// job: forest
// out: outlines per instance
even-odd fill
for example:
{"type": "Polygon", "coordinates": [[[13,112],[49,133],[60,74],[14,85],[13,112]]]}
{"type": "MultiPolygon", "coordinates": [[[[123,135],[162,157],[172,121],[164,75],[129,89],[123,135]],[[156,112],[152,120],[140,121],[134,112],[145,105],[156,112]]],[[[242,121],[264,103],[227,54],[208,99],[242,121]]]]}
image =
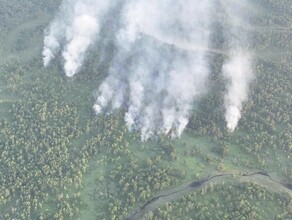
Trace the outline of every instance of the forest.
{"type": "MultiPolygon", "coordinates": [[[[23,1],[9,0],[0,0],[0,206],[0,219],[6,220],[15,219],[54,219],[58,220],[67,219],[125,219],[157,195],[188,182],[219,174],[230,173],[234,175],[208,183],[196,190],[161,203],[144,214],[141,219],[231,219],[292,219],[292,190],[276,190],[274,185],[262,177],[245,180],[236,176],[263,170],[274,179],[288,184],[292,182],[292,2],[288,0],[249,0],[250,4],[244,13],[249,13],[254,26],[250,27],[252,43],[248,46],[256,53],[254,62],[256,79],[251,86],[248,101],[244,103],[242,117],[235,131],[231,133],[225,128],[224,115],[224,95],[226,82],[222,76],[221,69],[225,53],[210,53],[212,71],[209,79],[210,89],[193,110],[189,124],[180,138],[172,140],[166,135],[141,143],[139,131],[128,131],[123,119],[124,110],[117,110],[110,114],[96,115],[92,109],[96,88],[106,76],[110,63],[106,61],[98,66],[96,64],[101,55],[93,51],[89,52],[87,61],[79,74],[71,78],[65,78],[61,64],[56,59],[48,69],[43,67],[41,52],[44,31],[60,5],[60,0],[29,0],[23,1]]],[[[215,49],[224,50],[222,35],[212,35],[212,45],[215,49]]],[[[213,22],[220,28],[220,24],[213,22]]]]}

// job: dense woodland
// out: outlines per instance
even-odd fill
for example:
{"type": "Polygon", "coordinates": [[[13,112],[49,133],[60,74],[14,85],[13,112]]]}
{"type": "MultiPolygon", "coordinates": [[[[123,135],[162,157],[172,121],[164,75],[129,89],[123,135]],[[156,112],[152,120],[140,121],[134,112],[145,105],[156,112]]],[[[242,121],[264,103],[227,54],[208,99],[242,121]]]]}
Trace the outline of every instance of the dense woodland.
{"type": "MultiPolygon", "coordinates": [[[[73,79],[65,78],[60,63],[56,61],[48,69],[42,68],[41,49],[44,29],[60,4],[58,0],[43,1],[27,0],[22,2],[2,0],[0,6],[0,109],[0,219],[123,219],[158,193],[182,183],[216,173],[263,170],[286,182],[292,182],[292,67],[291,63],[292,37],[292,2],[288,0],[250,0],[251,4],[261,10],[246,10],[251,16],[254,27],[250,27],[253,41],[249,46],[257,53],[254,65],[256,77],[249,94],[249,101],[244,104],[243,116],[236,131],[230,135],[225,128],[223,103],[225,83],[220,71],[225,54],[209,54],[212,61],[212,73],[209,80],[211,89],[195,107],[188,127],[181,139],[171,140],[164,136],[141,144],[139,132],[128,132],[123,121],[123,112],[116,112],[111,115],[96,116],[93,112],[94,92],[107,71],[108,64],[104,63],[99,68],[95,64],[99,54],[89,53],[86,67],[73,79]]],[[[242,182],[235,179],[212,184],[161,206],[145,215],[145,219],[264,219],[268,216],[274,219],[292,219],[292,193],[275,192],[257,182],[242,182]]],[[[217,48],[222,49],[222,35],[214,35],[212,44],[217,48]]]]}

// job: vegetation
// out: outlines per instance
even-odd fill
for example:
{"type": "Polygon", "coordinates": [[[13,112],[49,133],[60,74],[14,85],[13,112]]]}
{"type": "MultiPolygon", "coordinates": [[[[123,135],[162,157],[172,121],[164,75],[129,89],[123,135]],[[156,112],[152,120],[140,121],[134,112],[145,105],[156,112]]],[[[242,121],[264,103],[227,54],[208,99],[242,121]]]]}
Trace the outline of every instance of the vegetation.
{"type": "Polygon", "coordinates": [[[216,219],[220,220],[225,219],[290,219],[292,216],[291,208],[292,200],[288,196],[270,192],[266,187],[261,187],[253,182],[249,182],[238,184],[234,184],[229,180],[223,183],[213,184],[204,187],[197,191],[184,196],[177,201],[173,202],[168,202],[162,207],[158,208],[153,212],[151,211],[146,214],[143,219],[197,219],[201,220],[206,219],[216,219]],[[274,210],[278,210],[279,213],[275,213],[274,210]],[[270,202],[272,201],[278,201],[276,202],[270,202]]]}
{"type": "MultiPolygon", "coordinates": [[[[43,69],[41,60],[42,32],[61,1],[54,0],[46,1],[27,0],[22,2],[14,0],[4,0],[0,5],[0,102],[0,219],[123,219],[158,193],[174,186],[218,172],[245,172],[251,170],[264,170],[275,175],[279,180],[292,181],[292,122],[291,117],[292,101],[291,46],[292,6],[290,0],[254,0],[253,4],[260,10],[252,10],[245,12],[251,14],[254,27],[251,32],[254,41],[250,46],[256,52],[255,70],[257,79],[251,90],[249,101],[245,103],[243,117],[235,133],[230,134],[225,130],[223,100],[225,83],[220,74],[224,55],[218,54],[212,56],[212,74],[210,78],[211,89],[194,110],[187,130],[179,140],[170,140],[164,137],[144,143],[140,142],[138,132],[128,132],[123,122],[122,111],[110,115],[95,116],[91,108],[93,101],[93,92],[106,73],[108,63],[96,69],[94,63],[98,55],[90,54],[86,67],[75,79],[67,79],[60,73],[64,72],[56,61],[47,69],[43,69]]],[[[266,219],[272,216],[276,219],[292,219],[291,194],[276,192],[255,182],[240,183],[235,179],[229,179],[224,183],[213,184],[163,205],[145,216],[146,219],[266,219]]],[[[214,36],[214,45],[223,50],[222,35],[214,36]]]]}

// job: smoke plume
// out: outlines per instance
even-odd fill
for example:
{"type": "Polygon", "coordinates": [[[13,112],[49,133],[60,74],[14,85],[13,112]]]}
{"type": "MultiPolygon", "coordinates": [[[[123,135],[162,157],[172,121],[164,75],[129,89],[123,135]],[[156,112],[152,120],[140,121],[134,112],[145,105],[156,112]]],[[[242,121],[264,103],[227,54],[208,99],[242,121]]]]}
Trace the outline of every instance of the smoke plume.
{"type": "MultiPolygon", "coordinates": [[[[191,0],[178,1],[168,0],[129,0],[125,1],[93,0],[64,0],[56,17],[45,32],[43,55],[44,66],[48,66],[55,57],[61,55],[64,63],[64,71],[68,77],[74,76],[81,68],[87,53],[91,46],[98,43],[100,57],[108,57],[103,54],[107,51],[106,40],[100,38],[101,29],[103,38],[112,38],[115,49],[110,68],[104,81],[99,86],[94,107],[95,114],[110,113],[118,109],[125,111],[124,121],[130,130],[140,130],[142,140],[146,140],[156,135],[164,134],[172,138],[179,137],[187,125],[193,105],[202,95],[206,89],[206,84],[209,74],[209,68],[207,56],[209,52],[219,52],[209,48],[209,41],[211,29],[211,16],[215,11],[212,0],[195,1],[191,0]],[[109,29],[106,20],[116,23],[109,29]]],[[[225,100],[227,125],[230,132],[234,130],[240,118],[243,103],[247,98],[248,84],[252,78],[251,63],[251,55],[244,49],[246,40],[242,38],[237,38],[241,30],[238,31],[237,23],[242,21],[231,17],[238,12],[227,1],[226,8],[226,13],[234,23],[230,24],[231,30],[228,36],[230,46],[231,56],[223,66],[223,72],[229,83],[225,100]]]]}
{"type": "Polygon", "coordinates": [[[187,50],[180,45],[185,44],[194,44],[207,48],[209,35],[209,0],[204,0],[195,4],[190,0],[179,2],[168,0],[157,1],[153,0],[147,1],[137,0],[128,2],[124,7],[121,17],[121,29],[117,31],[116,42],[118,51],[115,57],[108,77],[99,88],[99,95],[94,106],[96,113],[117,109],[126,105],[125,122],[130,130],[141,129],[141,139],[146,140],[158,134],[165,134],[173,137],[179,137],[186,126],[193,103],[201,94],[204,89],[209,70],[206,58],[206,51],[187,50]]]}
{"type": "Polygon", "coordinates": [[[59,13],[46,32],[46,35],[44,39],[43,58],[44,62],[44,66],[47,66],[50,62],[62,48],[62,56],[64,60],[64,69],[67,76],[71,77],[75,75],[82,65],[88,48],[95,42],[99,35],[100,27],[102,20],[110,6],[110,1],[108,0],[99,1],[95,0],[76,0],[70,1],[63,1],[59,13]]]}
{"type": "Polygon", "coordinates": [[[253,78],[252,62],[253,56],[248,50],[248,32],[245,28],[246,23],[248,23],[248,16],[244,14],[242,6],[244,5],[245,1],[242,1],[240,4],[227,0],[225,6],[225,11],[230,22],[229,27],[229,32],[226,34],[230,49],[230,55],[229,59],[225,62],[222,68],[223,74],[228,82],[227,87],[227,91],[225,95],[225,108],[226,110],[225,117],[227,128],[230,132],[234,131],[241,117],[242,105],[247,100],[248,96],[248,91],[249,85],[253,78]]]}
{"type": "Polygon", "coordinates": [[[227,125],[228,131],[233,132],[237,126],[238,122],[241,117],[241,113],[242,107],[243,102],[247,100],[247,94],[249,85],[253,78],[253,74],[252,70],[251,63],[252,56],[247,52],[240,51],[238,48],[238,51],[230,53],[232,54],[228,62],[225,63],[223,67],[223,73],[225,77],[229,80],[228,85],[227,92],[225,96],[225,103],[226,111],[225,118],[227,125]]]}

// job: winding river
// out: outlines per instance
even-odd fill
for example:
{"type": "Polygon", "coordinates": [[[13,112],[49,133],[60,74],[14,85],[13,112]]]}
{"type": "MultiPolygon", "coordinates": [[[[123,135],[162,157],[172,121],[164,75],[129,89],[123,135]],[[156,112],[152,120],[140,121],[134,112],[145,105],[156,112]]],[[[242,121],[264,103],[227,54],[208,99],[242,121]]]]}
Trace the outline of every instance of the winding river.
{"type": "Polygon", "coordinates": [[[260,185],[264,185],[268,187],[271,191],[280,192],[292,192],[292,184],[287,182],[279,181],[272,178],[268,173],[261,171],[247,174],[239,174],[227,173],[210,176],[197,180],[184,184],[178,186],[158,195],[154,197],[143,205],[135,210],[134,210],[132,214],[125,218],[125,220],[137,220],[142,218],[144,214],[145,214],[149,211],[156,209],[156,207],[170,201],[172,201],[194,190],[201,188],[206,185],[212,182],[218,182],[229,177],[233,177],[232,178],[242,182],[252,181],[260,185]]]}

